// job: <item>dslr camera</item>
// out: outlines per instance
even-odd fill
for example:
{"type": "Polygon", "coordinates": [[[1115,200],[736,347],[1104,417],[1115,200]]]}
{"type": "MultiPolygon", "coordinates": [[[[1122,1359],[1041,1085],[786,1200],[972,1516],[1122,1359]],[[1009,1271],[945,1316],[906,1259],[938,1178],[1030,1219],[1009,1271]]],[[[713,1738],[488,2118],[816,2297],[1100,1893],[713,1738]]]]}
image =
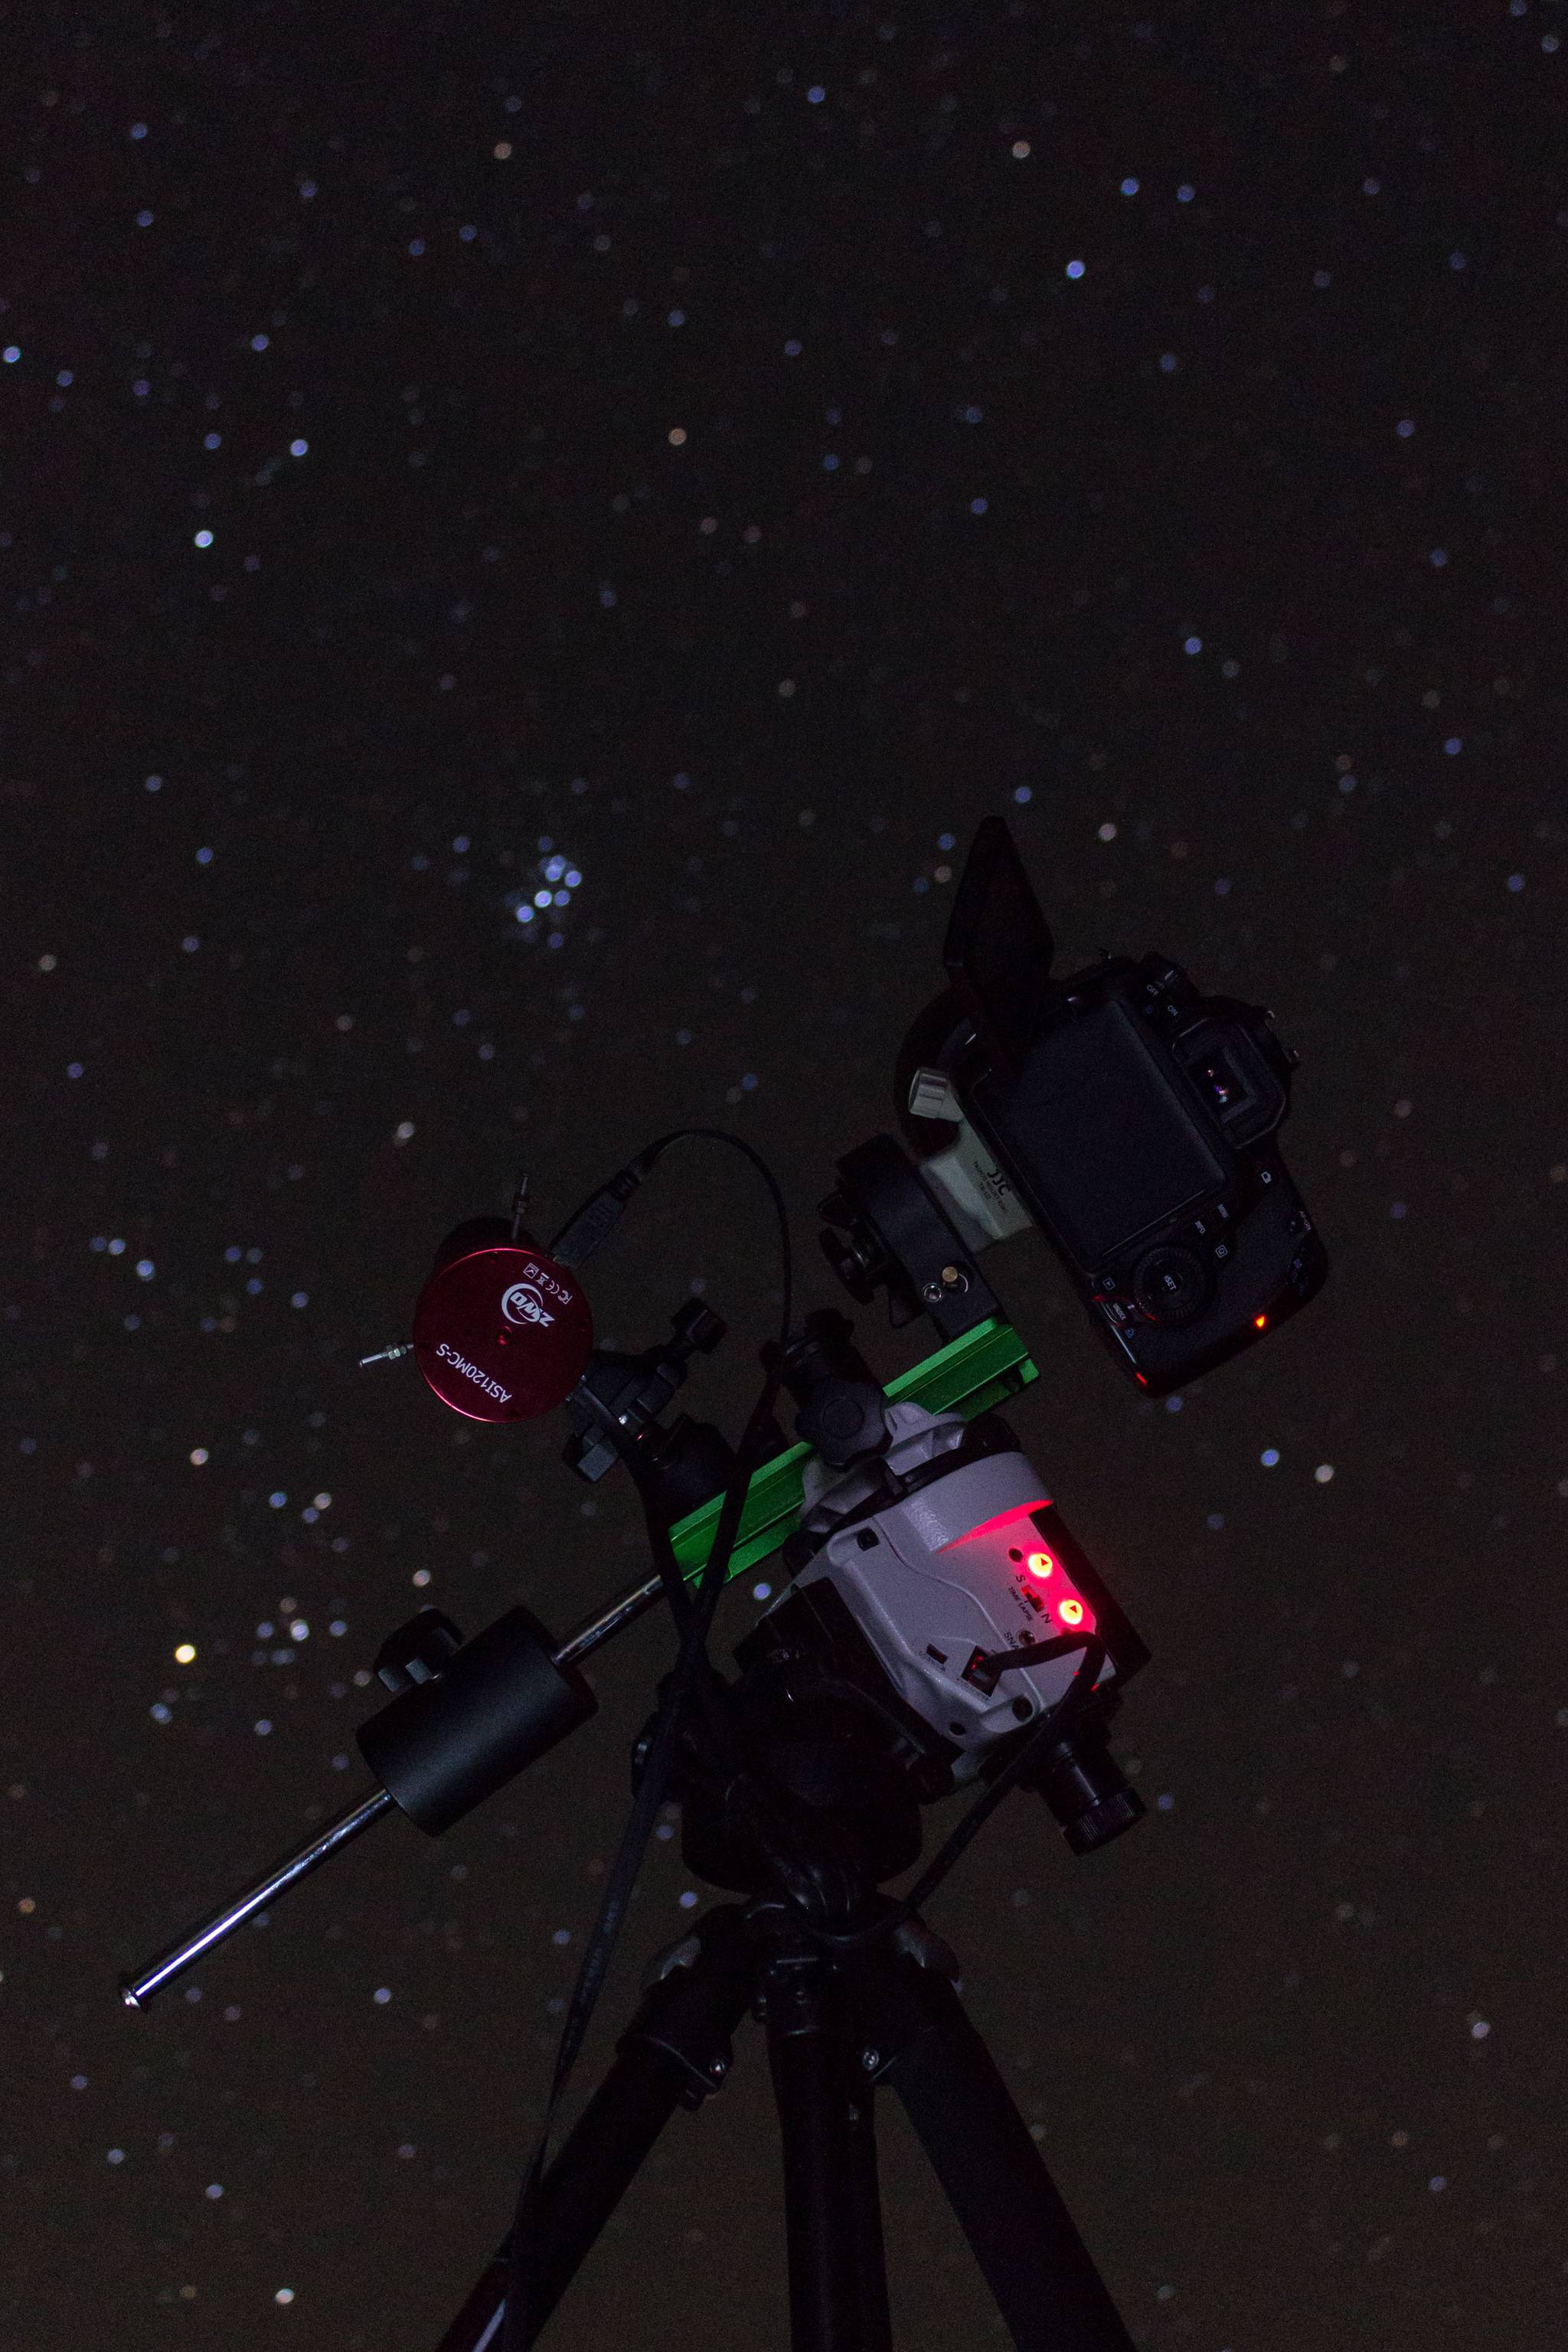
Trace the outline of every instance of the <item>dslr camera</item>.
{"type": "Polygon", "coordinates": [[[1327,1276],[1328,1255],[1278,1149],[1297,1055],[1276,1038],[1267,1009],[1201,992],[1166,956],[1111,957],[1067,978],[1053,978],[1054,940],[1004,820],[982,823],[958,888],[942,954],[950,985],[910,1025],[895,1066],[899,1127],[918,1160],[913,1176],[949,1229],[953,1248],[925,1282],[910,1282],[904,1237],[910,1195],[888,1158],[898,1148],[885,1136],[838,1163],[840,1188],[823,1206],[825,1251],[839,1277],[862,1303],[885,1286],[895,1326],[928,1310],[948,1337],[992,1308],[972,1257],[1031,1223],[1049,1241],[1118,1362],[1152,1397],[1171,1392],[1253,1344],[1315,1297],[1327,1276]]]}

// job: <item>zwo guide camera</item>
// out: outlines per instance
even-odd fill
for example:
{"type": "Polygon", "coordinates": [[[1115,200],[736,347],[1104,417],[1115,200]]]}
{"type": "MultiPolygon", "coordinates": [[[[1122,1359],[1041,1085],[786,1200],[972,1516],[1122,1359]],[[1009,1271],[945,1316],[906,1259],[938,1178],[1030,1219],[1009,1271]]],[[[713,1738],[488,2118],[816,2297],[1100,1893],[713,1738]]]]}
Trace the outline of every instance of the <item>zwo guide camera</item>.
{"type": "Polygon", "coordinates": [[[668,2117],[721,2090],[745,2017],[763,2028],[782,2131],[792,2352],[892,2352],[873,2137],[876,2093],[886,2085],[905,2105],[1018,2352],[1131,2352],[1131,2340],[989,2054],[957,1999],[958,1960],[919,1908],[1012,1790],[1035,1791],[1079,1855],[1133,1828],[1144,1808],[1110,1753],[1109,1725],[1146,1652],[999,1410],[1038,1374],[980,1264],[992,1246],[1033,1226],[1047,1239],[1123,1372],[1158,1397],[1258,1342],[1322,1286],[1328,1259],[1278,1150],[1295,1063],[1260,1007],[1207,995],[1158,954],[1054,977],[1052,937],[1004,822],[978,827],[943,945],[948,987],[912,1022],[895,1065],[897,1127],[848,1150],[821,1206],[823,1253],[853,1301],[884,1296],[894,1327],[929,1317],[940,1345],[910,1372],[879,1381],[837,1307],[794,1317],[789,1225],[775,1181],[752,1147],[723,1129],[680,1129],[645,1147],[542,1244],[524,1227],[525,1178],[510,1217],[477,1217],[447,1236],[415,1307],[410,1338],[363,1360],[412,1359],[443,1404],[481,1423],[565,1417],[564,1466],[591,1485],[624,1464],[644,1507],[652,1570],[562,1641],[521,1605],[470,1639],[432,1608],[390,1635],[374,1664],[389,1698],[357,1734],[375,1789],[121,1987],[133,2010],[389,1811],[438,1835],[595,1714],[581,1661],[647,1609],[669,1609],[677,1649],[632,1754],[633,1806],[567,2015],[542,2133],[526,2166],[511,2229],[440,2342],[439,2352],[519,2352],[535,2340],[668,2117]],[[741,1150],[766,1185],[778,1227],[784,1308],[759,1398],[738,1444],[673,1407],[693,1355],[718,1348],[727,1325],[695,1298],[638,1354],[597,1348],[582,1270],[669,1148],[697,1139],[741,1150]],[[553,2155],[550,2134],[661,1804],[678,1803],[687,1866],[729,1896],[651,1961],[613,2067],[553,2155]],[[723,1585],[767,1559],[783,1591],[720,1669],[707,1645],[723,1585]],[[921,1858],[925,1809],[957,1800],[957,1824],[906,1895],[887,1889],[921,1858]]]}

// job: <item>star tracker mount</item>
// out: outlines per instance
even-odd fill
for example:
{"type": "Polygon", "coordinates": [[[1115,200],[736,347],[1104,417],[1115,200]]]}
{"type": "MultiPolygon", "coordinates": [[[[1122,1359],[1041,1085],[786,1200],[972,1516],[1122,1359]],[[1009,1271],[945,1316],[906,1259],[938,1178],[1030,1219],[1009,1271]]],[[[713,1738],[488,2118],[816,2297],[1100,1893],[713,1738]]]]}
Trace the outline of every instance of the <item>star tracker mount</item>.
{"type": "Polygon", "coordinates": [[[1038,1375],[977,1261],[988,1247],[1033,1223],[1049,1239],[1124,1371],[1159,1395],[1253,1343],[1314,1295],[1328,1261],[1276,1148],[1293,1066],[1260,1008],[1200,995],[1180,969],[1156,955],[1054,982],[1050,935],[1004,824],[979,827],[943,949],[951,986],[911,1024],[895,1071],[900,1143],[879,1134],[839,1160],[819,1239],[835,1275],[862,1305],[884,1292],[895,1327],[927,1314],[942,1344],[910,1372],[880,1383],[836,1307],[793,1321],[787,1222],[775,1184],[750,1146],[721,1130],[688,1129],[647,1147],[542,1247],[514,1214],[468,1221],[443,1243],[403,1344],[444,1404],[490,1423],[566,1412],[565,1465],[590,1485],[624,1463],[643,1503],[655,1569],[560,1643],[521,1606],[469,1640],[432,1609],[390,1635],[374,1664],[390,1699],[357,1735],[377,1789],[121,1986],[133,2009],[390,1811],[438,1835],[595,1711],[580,1662],[631,1619],[665,1601],[679,1645],[632,1757],[634,1807],[567,2017],[548,2112],[509,2236],[443,2339],[440,2352],[517,2352],[535,2339],[669,2116],[721,2088],[747,2011],[764,2027],[783,2139],[792,2352],[891,2352],[872,2126],[876,2087],[898,2091],[1022,2352],[1130,2352],[1131,2340],[999,2075],[955,1997],[956,1958],[918,1909],[1012,1788],[1036,1791],[1080,1855],[1132,1828],[1144,1809],[1110,1753],[1110,1719],[1146,1653],[997,1409],[1038,1375]],[[767,1380],[737,1449],[712,1424],[667,1414],[694,1356],[722,1341],[722,1318],[692,1298],[640,1355],[597,1349],[579,1271],[671,1144],[688,1136],[723,1141],[752,1160],[773,1198],[784,1265],[780,1336],[761,1351],[767,1380]],[[614,2066],[548,2168],[545,2146],[661,1801],[678,1803],[688,1867],[732,1895],[652,1962],[614,2066]],[[735,1650],[733,1679],[710,1660],[706,1639],[725,1582],[775,1557],[786,1589],[735,1650]],[[969,1809],[908,1895],[886,1890],[921,1857],[923,1809],[968,1790],[969,1809]],[[795,1407],[793,1445],[773,1412],[784,1393],[795,1407]]]}

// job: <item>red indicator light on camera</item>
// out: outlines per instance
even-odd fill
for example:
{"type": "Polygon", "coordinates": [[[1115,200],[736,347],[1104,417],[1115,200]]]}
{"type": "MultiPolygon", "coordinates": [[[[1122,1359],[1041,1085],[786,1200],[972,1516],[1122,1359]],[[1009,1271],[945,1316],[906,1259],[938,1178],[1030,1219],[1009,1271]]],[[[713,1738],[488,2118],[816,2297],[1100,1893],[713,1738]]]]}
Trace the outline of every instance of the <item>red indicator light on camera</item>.
{"type": "Polygon", "coordinates": [[[1049,1551],[1037,1550],[1029,1553],[1026,1559],[1026,1567],[1032,1575],[1043,1579],[1047,1578],[1055,1571],[1057,1564],[1049,1551]]]}

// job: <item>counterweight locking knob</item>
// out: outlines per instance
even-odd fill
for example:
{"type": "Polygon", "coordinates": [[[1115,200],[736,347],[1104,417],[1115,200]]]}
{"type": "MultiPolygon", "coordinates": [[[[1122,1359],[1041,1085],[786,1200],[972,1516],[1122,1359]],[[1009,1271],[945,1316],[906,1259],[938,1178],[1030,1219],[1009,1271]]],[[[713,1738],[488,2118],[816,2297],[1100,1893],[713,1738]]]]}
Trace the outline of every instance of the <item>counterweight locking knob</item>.
{"type": "Polygon", "coordinates": [[[374,1669],[384,1685],[394,1695],[436,1678],[463,1641],[460,1631],[449,1618],[433,1607],[426,1607],[385,1639],[377,1654],[374,1669]]]}

